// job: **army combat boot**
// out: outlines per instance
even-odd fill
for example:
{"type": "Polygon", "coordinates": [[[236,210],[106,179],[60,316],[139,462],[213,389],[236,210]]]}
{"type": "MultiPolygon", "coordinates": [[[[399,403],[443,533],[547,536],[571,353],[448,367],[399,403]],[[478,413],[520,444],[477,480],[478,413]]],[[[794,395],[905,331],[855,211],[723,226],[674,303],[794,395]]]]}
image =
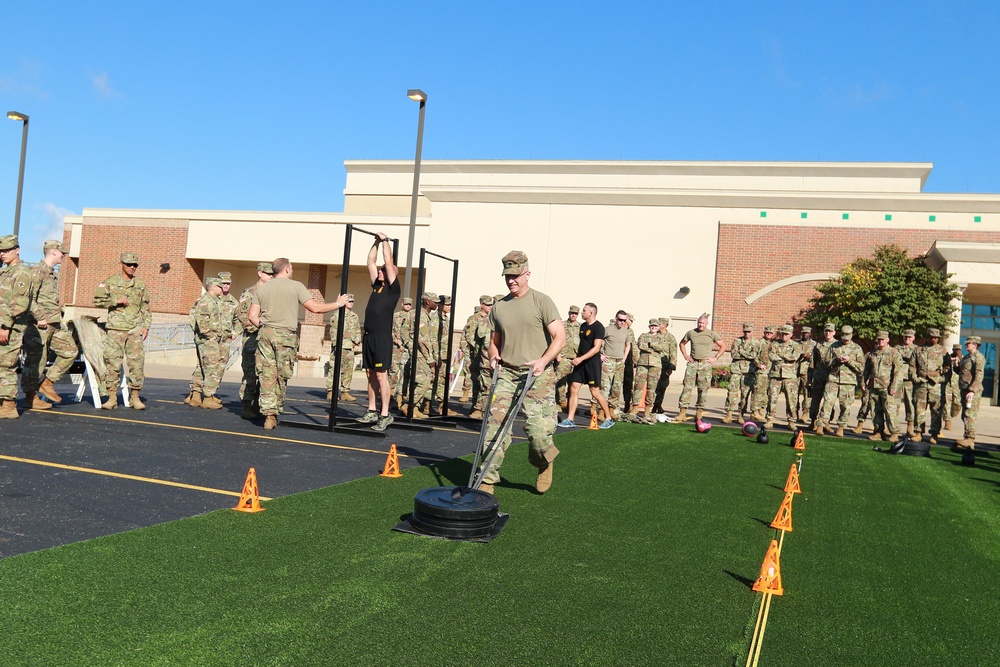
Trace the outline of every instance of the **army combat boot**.
{"type": "Polygon", "coordinates": [[[39,384],[38,392],[47,398],[48,398],[51,403],[57,404],[62,402],[62,399],[56,391],[51,380],[46,378],[39,384]]]}
{"type": "Polygon", "coordinates": [[[852,430],[853,433],[858,435],[862,434],[864,426],[864,422],[863,421],[859,421],[859,422],[852,430]]]}
{"type": "Polygon", "coordinates": [[[12,399],[0,399],[0,419],[16,419],[20,417],[16,406],[16,401],[12,399]]]}
{"type": "MultiPolygon", "coordinates": [[[[724,424],[731,424],[733,421],[733,415],[732,411],[728,411],[725,416],[721,421],[724,424]]],[[[742,415],[741,418],[742,420],[742,415]]]]}
{"type": "Polygon", "coordinates": [[[106,401],[101,405],[101,409],[109,410],[113,410],[117,407],[118,403],[117,398],[117,394],[116,392],[109,395],[106,401]]]}
{"type": "Polygon", "coordinates": [[[677,416],[674,422],[681,423],[693,420],[687,413],[687,407],[682,407],[679,411],[677,416]]]}
{"type": "Polygon", "coordinates": [[[840,438],[844,438],[844,426],[839,424],[836,432],[836,436],[840,438]]]}
{"type": "Polygon", "coordinates": [[[25,409],[36,410],[44,410],[51,409],[52,405],[41,399],[37,395],[35,391],[25,392],[23,406],[25,409]]]}
{"type": "Polygon", "coordinates": [[[223,408],[223,404],[217,396],[212,395],[210,396],[206,396],[201,403],[201,407],[207,409],[219,409],[223,408]]]}
{"type": "Polygon", "coordinates": [[[130,395],[129,402],[131,407],[136,410],[144,410],[146,406],[141,400],[139,394],[139,389],[133,389],[130,391],[130,395]]]}
{"type": "Polygon", "coordinates": [[[696,412],[695,417],[695,421],[698,422],[702,421],[703,413],[704,413],[703,409],[697,409],[696,412]]]}

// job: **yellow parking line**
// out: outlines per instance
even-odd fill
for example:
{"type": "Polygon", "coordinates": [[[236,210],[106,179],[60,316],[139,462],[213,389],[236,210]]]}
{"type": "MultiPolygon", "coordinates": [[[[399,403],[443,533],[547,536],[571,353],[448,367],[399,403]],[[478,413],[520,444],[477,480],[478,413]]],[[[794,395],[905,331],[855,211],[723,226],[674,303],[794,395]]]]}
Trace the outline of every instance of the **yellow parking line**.
{"type": "MultiPolygon", "coordinates": [[[[175,482],[171,481],[132,475],[97,469],[69,465],[5,455],[0,454],[0,459],[10,461],[29,464],[100,475],[174,487],[184,489],[201,491],[241,498],[241,492],[237,492],[175,482]]],[[[272,498],[260,496],[260,500],[265,501],[272,498]]]]}
{"type": "MultiPolygon", "coordinates": [[[[45,412],[39,412],[39,414],[65,416],[130,423],[169,428],[237,436],[241,437],[315,446],[327,448],[374,454],[386,456],[388,452],[383,450],[377,450],[286,438],[258,434],[254,434],[174,424],[108,416],[66,412],[52,410],[45,412]]],[[[422,454],[419,458],[445,460],[449,458],[430,454],[422,454]]],[[[398,453],[399,458],[417,458],[408,454],[398,453]]]]}

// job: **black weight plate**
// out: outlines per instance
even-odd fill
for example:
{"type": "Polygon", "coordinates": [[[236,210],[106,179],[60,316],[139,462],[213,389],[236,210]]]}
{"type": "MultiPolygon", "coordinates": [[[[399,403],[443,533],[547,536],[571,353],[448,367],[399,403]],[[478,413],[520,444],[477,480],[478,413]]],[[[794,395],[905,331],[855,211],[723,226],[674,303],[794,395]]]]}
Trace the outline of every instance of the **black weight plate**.
{"type": "Polygon", "coordinates": [[[469,520],[478,520],[496,516],[499,506],[499,501],[491,494],[477,490],[467,490],[456,487],[432,487],[423,489],[416,494],[414,502],[415,512],[428,517],[432,516],[446,519],[469,520]]]}
{"type": "Polygon", "coordinates": [[[487,537],[493,532],[495,522],[487,526],[480,526],[471,528],[465,527],[440,527],[427,524],[422,521],[416,514],[411,516],[410,522],[413,527],[420,531],[428,534],[442,537],[461,538],[470,538],[487,537]]]}
{"type": "Polygon", "coordinates": [[[412,516],[418,520],[422,525],[431,526],[437,528],[478,528],[492,526],[496,521],[498,517],[473,521],[444,520],[434,517],[429,517],[415,513],[412,516]]]}
{"type": "Polygon", "coordinates": [[[930,444],[925,442],[918,442],[908,441],[903,449],[902,454],[912,456],[928,456],[930,451],[930,444]]]}

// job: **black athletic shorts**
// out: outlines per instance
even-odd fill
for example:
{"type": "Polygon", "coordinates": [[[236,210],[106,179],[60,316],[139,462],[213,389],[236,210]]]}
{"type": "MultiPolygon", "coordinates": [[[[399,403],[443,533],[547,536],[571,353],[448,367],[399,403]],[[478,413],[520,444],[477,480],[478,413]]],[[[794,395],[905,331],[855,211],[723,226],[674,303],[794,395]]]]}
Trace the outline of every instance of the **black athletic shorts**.
{"type": "Polygon", "coordinates": [[[570,376],[570,383],[579,383],[600,388],[601,384],[602,365],[599,356],[594,356],[575,367],[570,376]]]}
{"type": "Polygon", "coordinates": [[[393,346],[391,333],[381,334],[370,334],[366,332],[363,337],[362,346],[362,368],[375,370],[377,372],[388,371],[391,365],[393,346]]]}

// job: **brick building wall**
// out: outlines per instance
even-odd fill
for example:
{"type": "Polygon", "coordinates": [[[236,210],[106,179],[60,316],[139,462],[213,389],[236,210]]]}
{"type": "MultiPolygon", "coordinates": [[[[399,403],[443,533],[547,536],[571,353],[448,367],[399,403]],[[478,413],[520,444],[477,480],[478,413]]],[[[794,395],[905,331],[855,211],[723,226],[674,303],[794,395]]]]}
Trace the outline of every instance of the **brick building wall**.
{"type": "MultiPolygon", "coordinates": [[[[102,281],[120,271],[120,253],[126,251],[138,253],[140,266],[137,274],[148,286],[151,296],[151,307],[154,313],[169,315],[187,315],[191,306],[201,293],[201,276],[204,271],[204,260],[189,260],[185,258],[188,230],[187,221],[146,219],[89,219],[81,229],[81,257],[64,260],[60,275],[61,298],[67,306],[92,307],[95,287],[102,281]]],[[[64,240],[69,243],[68,229],[64,240]]]]}
{"type": "Polygon", "coordinates": [[[982,231],[928,230],[884,227],[874,228],[851,228],[719,223],[715,292],[712,327],[723,336],[727,346],[741,333],[743,322],[754,322],[756,337],[766,324],[777,325],[792,323],[809,304],[820,281],[796,283],[778,289],[747,305],[744,299],[770,284],[796,275],[838,272],[848,263],[861,256],[870,256],[877,245],[894,244],[906,249],[912,257],[923,256],[935,241],[997,242],[997,232],[982,231]]]}

